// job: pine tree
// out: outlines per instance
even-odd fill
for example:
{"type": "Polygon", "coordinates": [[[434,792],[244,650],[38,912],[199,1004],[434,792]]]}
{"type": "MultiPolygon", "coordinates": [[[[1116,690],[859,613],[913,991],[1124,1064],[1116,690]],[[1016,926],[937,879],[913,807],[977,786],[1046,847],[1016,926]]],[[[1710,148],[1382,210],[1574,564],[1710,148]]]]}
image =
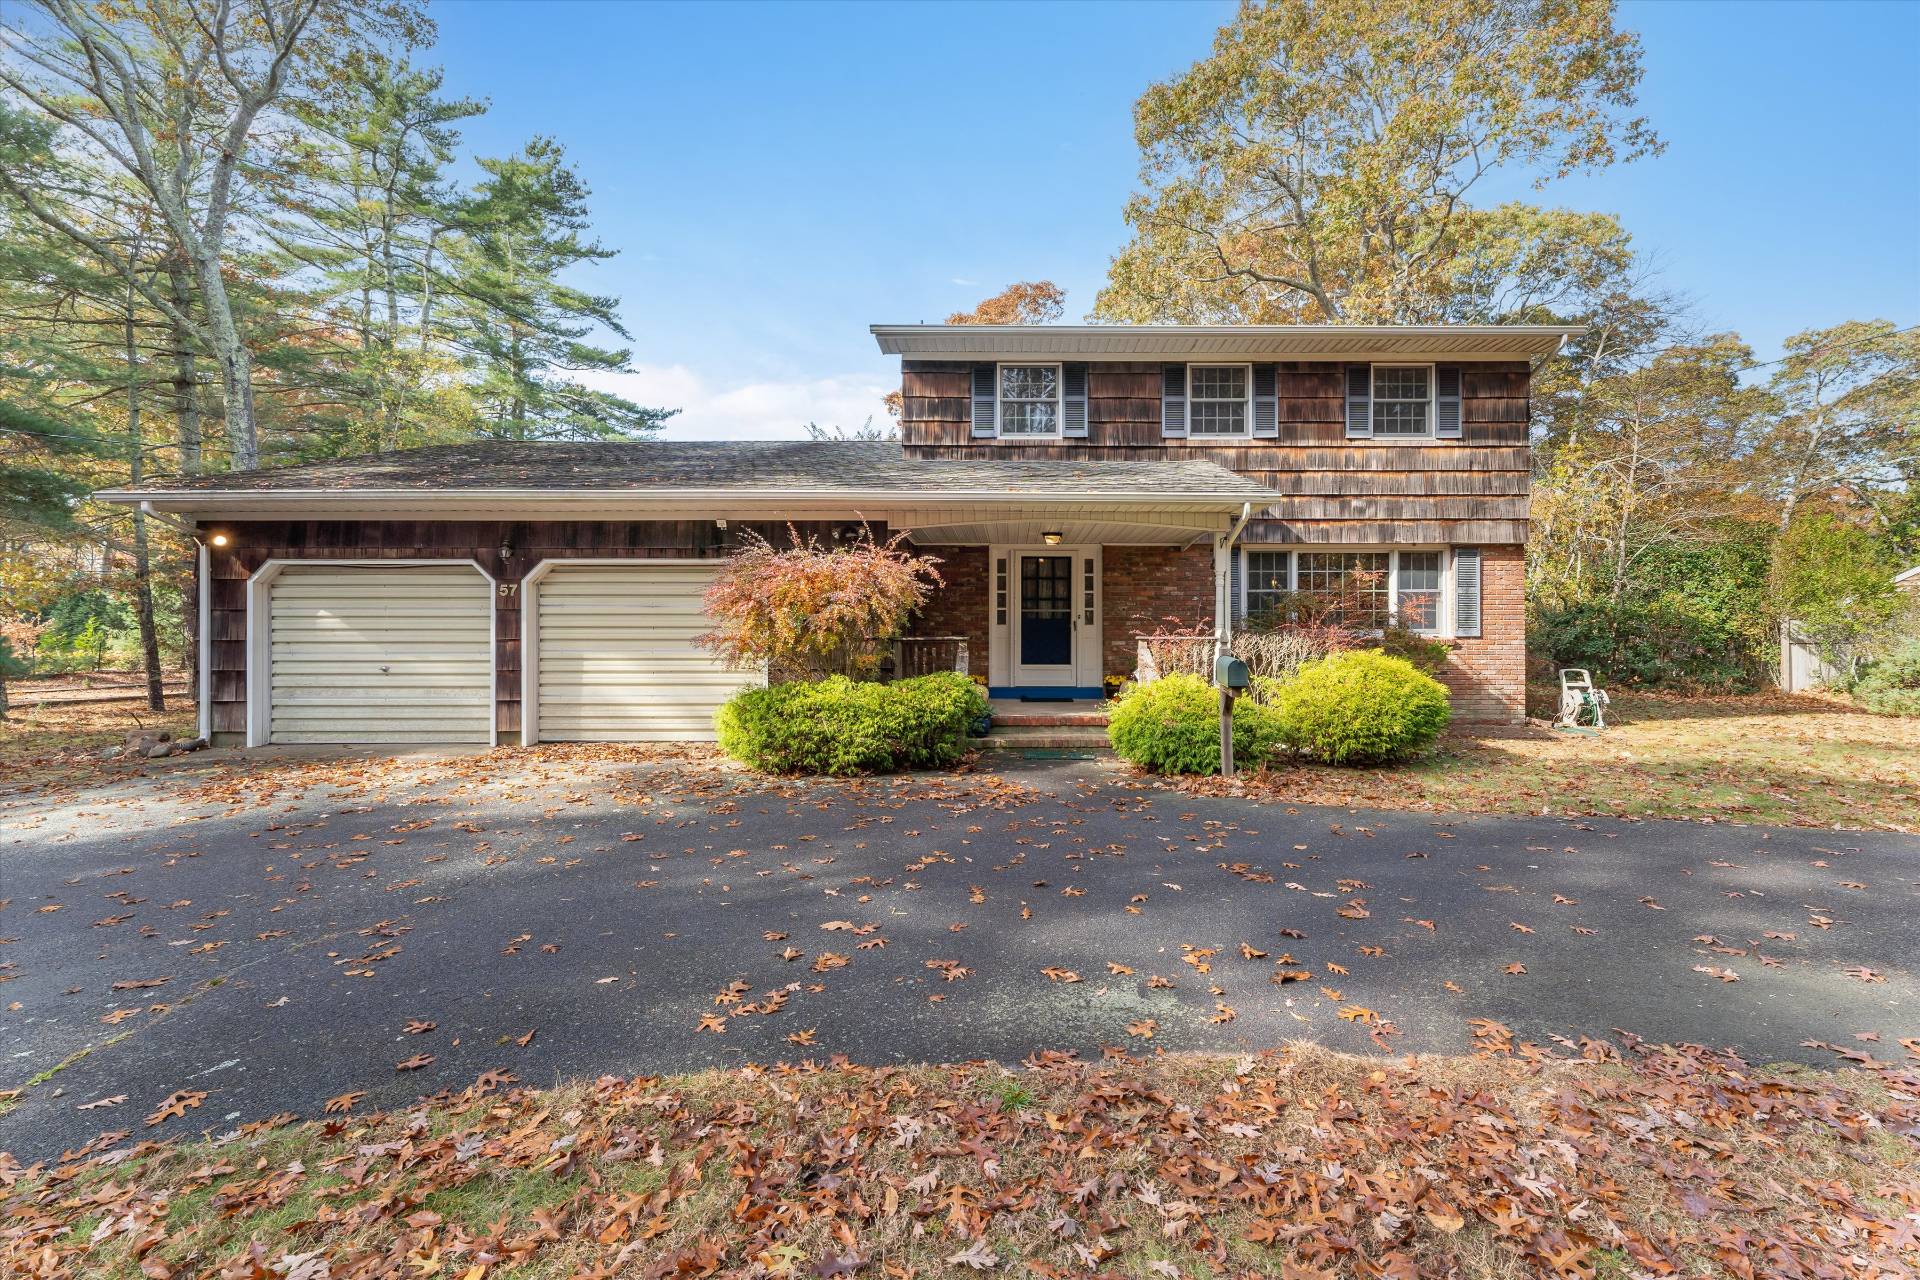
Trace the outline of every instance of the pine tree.
{"type": "Polygon", "coordinates": [[[550,138],[536,138],[515,155],[478,161],[486,175],[461,212],[462,234],[452,248],[453,329],[472,369],[472,392],[480,405],[480,431],[491,438],[517,440],[598,440],[642,438],[653,434],[674,411],[641,407],[615,394],[585,387],[568,374],[627,372],[630,352],[594,346],[582,340],[599,328],[627,337],[616,316],[617,298],[586,293],[561,281],[572,268],[612,258],[614,252],[585,237],[588,190],[565,161],[562,147],[550,138]]]}

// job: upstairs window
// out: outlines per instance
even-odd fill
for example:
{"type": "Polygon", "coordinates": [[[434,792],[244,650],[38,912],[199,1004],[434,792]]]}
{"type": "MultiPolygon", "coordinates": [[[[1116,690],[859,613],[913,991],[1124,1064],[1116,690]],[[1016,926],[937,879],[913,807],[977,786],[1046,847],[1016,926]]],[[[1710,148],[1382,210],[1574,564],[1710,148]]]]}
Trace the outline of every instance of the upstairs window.
{"type": "Polygon", "coordinates": [[[1250,368],[1244,365],[1191,365],[1189,369],[1189,395],[1190,435],[1195,436],[1245,436],[1248,431],[1250,368]]]}
{"type": "Polygon", "coordinates": [[[1059,365],[1007,365],[999,366],[999,433],[1003,436],[1044,436],[1059,435],[1061,427],[1061,370],[1059,365]]]}
{"type": "Polygon", "coordinates": [[[1427,437],[1432,435],[1432,370],[1430,366],[1377,366],[1373,367],[1373,433],[1375,437],[1427,437]]]}

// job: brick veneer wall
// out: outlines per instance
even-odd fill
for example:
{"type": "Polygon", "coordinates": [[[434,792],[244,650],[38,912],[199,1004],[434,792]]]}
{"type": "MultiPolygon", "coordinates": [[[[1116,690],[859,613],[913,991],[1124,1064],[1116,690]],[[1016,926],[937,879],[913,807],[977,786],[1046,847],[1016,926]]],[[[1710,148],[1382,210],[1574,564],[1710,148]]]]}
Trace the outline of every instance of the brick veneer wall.
{"type": "Polygon", "coordinates": [[[988,671],[988,597],[990,576],[986,546],[915,546],[916,551],[939,558],[938,566],[944,585],[936,589],[909,628],[909,634],[923,636],[965,636],[969,644],[969,673],[984,676],[988,671]]]}
{"type": "Polygon", "coordinates": [[[1452,693],[1454,719],[1467,722],[1517,722],[1525,717],[1525,628],[1524,549],[1518,546],[1488,546],[1482,548],[1482,638],[1453,641],[1454,651],[1441,677],[1452,693]]]}
{"type": "Polygon", "coordinates": [[[1211,629],[1214,616],[1212,547],[1205,545],[1187,548],[1109,545],[1104,548],[1102,582],[1104,616],[1103,643],[1105,674],[1132,678],[1136,664],[1138,635],[1165,631],[1177,624],[1205,623],[1211,629]]]}

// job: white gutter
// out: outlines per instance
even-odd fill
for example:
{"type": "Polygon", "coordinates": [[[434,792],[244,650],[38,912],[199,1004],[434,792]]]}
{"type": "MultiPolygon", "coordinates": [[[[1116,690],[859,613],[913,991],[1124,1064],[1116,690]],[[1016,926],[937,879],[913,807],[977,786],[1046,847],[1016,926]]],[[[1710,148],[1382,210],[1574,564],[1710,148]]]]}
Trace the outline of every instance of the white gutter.
{"type": "MultiPolygon", "coordinates": [[[[176,517],[159,511],[155,508],[151,499],[141,499],[138,504],[141,514],[198,541],[198,531],[197,527],[176,517]]],[[[117,491],[102,491],[98,496],[117,491]]],[[[105,498],[109,503],[116,500],[112,498],[105,498]]]]}
{"type": "Polygon", "coordinates": [[[425,488],[198,489],[174,491],[103,489],[92,495],[103,502],[138,506],[158,518],[157,503],[178,512],[238,503],[304,500],[338,503],[403,502],[439,504],[508,501],[578,504],[618,502],[715,503],[793,503],[931,505],[1056,502],[1093,506],[1129,506],[1228,505],[1248,502],[1246,491],[1091,492],[1071,489],[975,489],[877,490],[681,488],[677,489],[425,488]]]}

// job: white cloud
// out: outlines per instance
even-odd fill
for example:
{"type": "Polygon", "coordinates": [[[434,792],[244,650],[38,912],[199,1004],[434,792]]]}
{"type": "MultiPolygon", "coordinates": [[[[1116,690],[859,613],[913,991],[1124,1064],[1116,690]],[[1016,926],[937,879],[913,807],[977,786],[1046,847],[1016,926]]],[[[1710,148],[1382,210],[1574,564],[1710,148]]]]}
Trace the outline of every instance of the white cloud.
{"type": "Polygon", "coordinates": [[[870,418],[881,424],[887,419],[882,397],[892,388],[865,374],[843,374],[810,380],[752,382],[730,387],[714,386],[685,364],[640,365],[625,373],[584,373],[576,376],[585,385],[620,395],[643,406],[679,408],[681,412],[667,422],[661,438],[672,440],[771,439],[804,439],[804,423],[856,428],[870,418]]]}

